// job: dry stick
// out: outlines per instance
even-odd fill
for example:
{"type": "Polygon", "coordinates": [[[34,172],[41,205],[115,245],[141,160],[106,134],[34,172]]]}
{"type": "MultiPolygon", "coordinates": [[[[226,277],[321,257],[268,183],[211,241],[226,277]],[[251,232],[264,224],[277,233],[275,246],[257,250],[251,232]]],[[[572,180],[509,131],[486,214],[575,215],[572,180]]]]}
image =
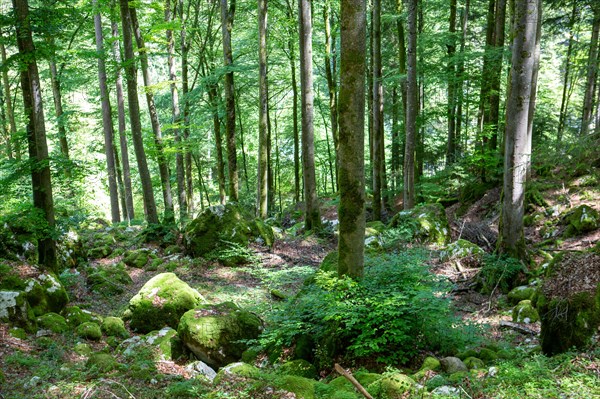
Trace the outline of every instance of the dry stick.
{"type": "Polygon", "coordinates": [[[358,381],[353,377],[351,373],[347,371],[338,364],[336,362],[335,366],[335,370],[342,375],[352,383],[358,390],[358,391],[368,399],[374,399],[358,381]]]}

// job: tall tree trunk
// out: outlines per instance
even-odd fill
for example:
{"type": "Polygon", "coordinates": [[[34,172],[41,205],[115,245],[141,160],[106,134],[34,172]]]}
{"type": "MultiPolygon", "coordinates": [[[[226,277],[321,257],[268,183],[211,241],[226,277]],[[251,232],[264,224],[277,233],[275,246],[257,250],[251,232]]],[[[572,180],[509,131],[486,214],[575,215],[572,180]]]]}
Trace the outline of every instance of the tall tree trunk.
{"type": "Polygon", "coordinates": [[[113,56],[117,64],[116,73],[116,92],[118,119],[119,139],[119,144],[123,174],[124,190],[125,200],[128,220],[134,219],[135,215],[133,201],[133,196],[128,148],[126,134],[126,120],[122,77],[121,68],[121,59],[118,26],[116,20],[118,17],[114,15],[111,22],[113,44],[112,46],[113,56]]]}
{"type": "MultiPolygon", "coordinates": [[[[249,177],[247,165],[247,160],[245,142],[243,123],[242,116],[240,108],[240,101],[236,101],[236,113],[238,120],[239,129],[240,135],[240,144],[242,155],[242,160],[246,190],[249,194],[250,190],[249,181],[249,177]]],[[[236,98],[239,98],[240,94],[238,90],[236,93],[236,98]]]]}
{"type": "MultiPolygon", "coordinates": [[[[167,29],[166,34],[168,54],[168,61],[169,75],[172,105],[172,121],[174,126],[173,130],[174,140],[176,148],[176,169],[177,191],[180,219],[182,223],[187,219],[188,209],[185,182],[184,153],[184,146],[182,140],[181,130],[180,126],[181,122],[181,114],[179,104],[179,95],[176,82],[177,78],[174,59],[175,55],[174,46],[174,39],[172,29],[167,29]]],[[[165,11],[165,22],[169,25],[173,19],[171,9],[171,0],[166,0],[165,11]]],[[[173,0],[173,7],[176,8],[176,0],[173,0]]]]}
{"type": "Polygon", "coordinates": [[[4,90],[3,86],[0,90],[0,122],[2,126],[2,132],[5,148],[6,155],[9,160],[13,160],[13,155],[11,135],[7,122],[7,118],[5,104],[5,97],[4,90]]]}
{"type": "Polygon", "coordinates": [[[463,93],[463,89],[465,78],[465,49],[467,33],[470,0],[466,0],[461,15],[461,29],[462,31],[460,45],[460,55],[457,67],[457,86],[456,93],[457,97],[456,101],[457,103],[456,108],[455,141],[455,153],[458,157],[462,150],[461,145],[463,115],[463,101],[464,97],[463,93]]]}
{"type": "Polygon", "coordinates": [[[212,107],[213,121],[213,128],[215,137],[215,141],[217,161],[217,172],[220,202],[223,206],[226,202],[225,175],[225,169],[224,165],[222,144],[221,123],[219,115],[219,97],[216,84],[210,84],[208,89],[209,101],[212,107]]]}
{"type": "MultiPolygon", "coordinates": [[[[426,95],[425,74],[422,68],[417,67],[418,101],[417,114],[420,122],[417,123],[416,153],[415,157],[416,169],[416,181],[418,182],[424,173],[425,137],[425,130],[426,124],[425,111],[426,95]]],[[[423,6],[418,6],[418,21],[417,36],[421,37],[424,29],[424,21],[423,6]]],[[[424,51],[419,51],[418,42],[417,43],[417,52],[418,58],[417,65],[424,65],[424,51]]]]}
{"type": "Polygon", "coordinates": [[[321,227],[320,212],[316,190],[316,184],[314,152],[313,109],[313,86],[312,63],[312,32],[311,9],[309,0],[299,0],[299,25],[300,47],[300,57],[302,116],[302,159],[304,183],[305,215],[305,230],[319,230],[321,227]]]}
{"type": "Polygon", "coordinates": [[[571,15],[569,21],[569,38],[567,52],[565,62],[565,70],[563,82],[563,86],[559,118],[559,123],[557,133],[557,145],[560,145],[563,137],[567,107],[567,93],[570,80],[571,66],[571,60],[574,42],[574,26],[577,15],[577,0],[572,0],[573,3],[571,15]]]}
{"type": "Polygon", "coordinates": [[[364,158],[364,117],[365,87],[364,83],[366,43],[366,17],[365,2],[361,0],[341,0],[341,26],[340,30],[341,48],[339,118],[339,179],[340,201],[338,212],[339,217],[338,272],[340,276],[346,274],[357,280],[363,276],[364,260],[365,200],[364,158]]]}
{"type": "Polygon", "coordinates": [[[382,212],[382,189],[383,181],[382,177],[383,163],[381,151],[382,143],[384,138],[383,125],[383,91],[382,78],[381,41],[381,0],[373,0],[372,25],[373,38],[372,43],[373,48],[372,57],[372,81],[372,121],[373,155],[372,177],[373,181],[373,220],[381,220],[382,212]]]}
{"type": "Polygon", "coordinates": [[[510,77],[510,86],[506,112],[505,151],[503,195],[502,209],[498,247],[501,252],[521,259],[526,256],[526,251],[523,226],[524,202],[527,172],[530,159],[528,132],[532,92],[535,62],[536,33],[538,29],[539,5],[536,1],[517,1],[515,8],[515,20],[513,33],[514,37],[512,47],[512,63],[510,77]]]}
{"type": "Polygon", "coordinates": [[[447,89],[448,101],[447,108],[448,130],[446,161],[447,166],[454,164],[456,156],[456,83],[456,63],[454,59],[456,50],[456,36],[457,0],[450,0],[449,35],[447,46],[448,61],[447,62],[447,89]]]}
{"type": "Polygon", "coordinates": [[[330,13],[331,4],[329,0],[324,4],[323,15],[325,30],[325,68],[329,98],[329,110],[332,134],[335,156],[335,182],[336,190],[338,187],[338,181],[337,172],[339,167],[338,156],[339,145],[338,130],[337,88],[336,77],[336,59],[335,52],[332,52],[332,41],[335,49],[335,38],[332,34],[331,28],[330,13]]]}
{"type": "Polygon", "coordinates": [[[231,34],[235,11],[235,0],[230,0],[230,4],[228,9],[227,0],[221,0],[221,18],[222,26],[223,46],[224,64],[227,71],[225,75],[224,83],[226,107],[226,139],[228,158],[229,188],[229,197],[231,201],[238,201],[238,193],[239,189],[236,148],[235,129],[235,103],[234,80],[233,72],[230,69],[233,62],[231,42],[231,34]]]}
{"type": "MultiPolygon", "coordinates": [[[[21,82],[25,112],[28,119],[27,128],[29,155],[33,164],[31,170],[34,207],[39,209],[43,215],[50,231],[54,231],[55,219],[51,177],[45,129],[45,123],[41,90],[38,70],[35,55],[36,53],[32,37],[27,0],[12,0],[15,15],[17,43],[20,57],[20,64],[21,82]]],[[[48,270],[54,272],[58,272],[56,244],[50,233],[38,239],[38,263],[48,270]]]]}
{"type": "Polygon", "coordinates": [[[258,179],[257,202],[257,212],[259,217],[265,219],[268,213],[269,186],[268,183],[269,174],[268,111],[267,52],[267,0],[258,0],[258,22],[259,44],[259,140],[257,181],[258,179]]]}
{"type": "MultiPolygon", "coordinates": [[[[112,119],[112,114],[107,83],[107,78],[105,60],[106,53],[104,49],[101,16],[99,9],[94,16],[94,20],[96,49],[98,60],[98,75],[100,90],[104,139],[107,168],[110,202],[112,223],[120,223],[119,202],[114,151],[114,131],[112,119]]],[[[97,0],[93,0],[93,7],[97,8],[97,0]]]]}
{"type": "Polygon", "coordinates": [[[399,104],[397,88],[393,86],[392,93],[392,135],[391,158],[391,174],[392,190],[395,195],[400,184],[399,178],[400,172],[400,153],[401,143],[400,139],[399,104]]]}
{"type": "Polygon", "coordinates": [[[407,102],[405,122],[406,137],[405,142],[404,173],[403,205],[404,209],[412,209],[415,204],[415,144],[417,132],[418,98],[417,73],[417,16],[418,0],[408,0],[408,37],[407,60],[407,102]]]}
{"type": "Polygon", "coordinates": [[[126,221],[131,220],[127,212],[127,207],[125,191],[125,186],[124,186],[122,169],[120,164],[118,152],[116,145],[114,145],[114,136],[113,139],[113,149],[115,164],[117,185],[120,199],[120,204],[122,212],[122,218],[126,221]]]}
{"type": "MultiPolygon", "coordinates": [[[[399,170],[403,169],[403,162],[404,146],[406,134],[406,123],[407,101],[407,62],[405,31],[403,22],[399,17],[396,22],[397,34],[399,48],[398,51],[398,57],[400,80],[400,91],[402,107],[402,129],[397,133],[399,145],[398,151],[397,168],[395,169],[396,177],[396,186],[400,187],[403,178],[399,170]]],[[[398,15],[402,14],[403,4],[403,0],[397,0],[398,15]]]]}
{"type": "Polygon", "coordinates": [[[498,137],[500,117],[500,98],[501,82],[503,62],[506,10],[506,0],[497,0],[495,17],[494,34],[494,47],[490,64],[491,73],[490,80],[489,107],[489,115],[484,120],[484,124],[489,125],[492,129],[492,133],[489,145],[491,151],[496,152],[498,144],[498,137]]]}
{"type": "Polygon", "coordinates": [[[169,167],[165,155],[164,146],[160,124],[154,98],[152,84],[150,76],[147,49],[142,35],[137,17],[137,13],[135,8],[129,7],[129,11],[131,19],[134,36],[137,44],[145,90],[146,98],[150,116],[150,120],[153,131],[162,190],[164,206],[165,207],[164,220],[165,223],[174,223],[174,211],[171,188],[169,167]]]}
{"type": "MultiPolygon", "coordinates": [[[[69,147],[67,139],[66,122],[63,109],[61,87],[57,69],[56,60],[55,62],[54,54],[52,54],[49,61],[50,79],[53,96],[55,112],[57,122],[59,143],[60,150],[63,157],[68,160],[69,158],[69,147]]],[[[52,53],[54,52],[54,40],[50,39],[49,45],[51,48],[52,53]]],[[[65,176],[70,177],[71,175],[69,168],[65,169],[65,176]]]]}
{"type": "MultiPolygon", "coordinates": [[[[10,127],[10,141],[14,144],[15,158],[20,161],[21,153],[20,141],[17,136],[17,131],[13,106],[11,94],[10,83],[8,75],[8,68],[2,68],[2,78],[5,98],[6,112],[10,127]]],[[[0,38],[0,51],[2,64],[6,66],[7,58],[4,42],[4,37],[3,34],[0,38]]]]}
{"type": "MultiPolygon", "coordinates": [[[[532,74],[531,91],[529,105],[529,112],[528,117],[526,153],[532,154],[533,127],[534,117],[536,107],[537,91],[537,85],[540,59],[541,57],[541,38],[542,16],[542,0],[537,0],[537,9],[538,13],[536,27],[535,38],[534,57],[532,74]]],[[[527,182],[531,180],[531,156],[530,154],[529,161],[526,166],[526,180],[527,182]]]]}
{"type": "Polygon", "coordinates": [[[584,136],[588,134],[592,118],[594,95],[594,87],[598,71],[598,47],[600,27],[600,5],[595,4],[592,8],[594,13],[593,25],[592,30],[592,35],[590,43],[587,72],[587,77],[584,95],[580,135],[584,136]]]}
{"type": "MultiPolygon", "coordinates": [[[[188,210],[189,214],[193,214],[194,210],[193,187],[193,182],[192,169],[193,163],[189,140],[190,132],[190,120],[189,79],[189,65],[188,61],[189,53],[189,48],[187,34],[186,21],[184,17],[183,4],[183,0],[179,0],[179,8],[180,18],[182,26],[180,39],[181,59],[182,96],[183,100],[183,139],[185,179],[186,195],[186,202],[188,206],[188,210]]],[[[198,13],[195,14],[197,18],[198,13]]]]}
{"type": "MultiPolygon", "coordinates": [[[[300,202],[301,196],[301,180],[302,178],[300,172],[300,139],[298,123],[298,95],[296,73],[296,64],[294,43],[292,37],[295,32],[293,28],[289,28],[289,32],[288,49],[291,72],[292,96],[292,115],[293,131],[294,153],[294,202],[296,203],[300,202]]],[[[289,20],[293,21],[293,8],[291,5],[289,0],[286,0],[287,6],[287,15],[289,20]]]]}
{"type": "Polygon", "coordinates": [[[158,224],[159,222],[154,196],[151,179],[147,163],[143,142],[139,102],[137,92],[137,78],[133,48],[132,28],[129,8],[129,4],[127,0],[119,0],[122,25],[122,29],[124,50],[124,68],[126,77],[130,120],[132,138],[142,186],[142,190],[146,220],[150,224],[158,224]]]}

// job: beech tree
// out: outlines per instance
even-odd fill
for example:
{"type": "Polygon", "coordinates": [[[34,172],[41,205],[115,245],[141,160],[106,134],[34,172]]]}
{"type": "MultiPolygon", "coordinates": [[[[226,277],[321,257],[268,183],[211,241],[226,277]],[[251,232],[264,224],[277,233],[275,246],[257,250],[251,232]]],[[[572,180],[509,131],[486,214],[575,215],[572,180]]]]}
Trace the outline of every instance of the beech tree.
{"type": "Polygon", "coordinates": [[[414,207],[415,203],[415,159],[417,128],[417,119],[419,106],[417,76],[417,24],[418,0],[408,0],[408,22],[407,20],[408,32],[407,61],[407,92],[405,126],[406,135],[405,140],[404,173],[403,205],[404,209],[410,209],[414,207]]]}
{"type": "Polygon", "coordinates": [[[269,164],[268,121],[268,94],[267,71],[267,0],[258,0],[258,20],[259,42],[259,138],[258,161],[258,188],[257,192],[258,214],[260,218],[266,218],[268,210],[268,187],[269,164]]]}

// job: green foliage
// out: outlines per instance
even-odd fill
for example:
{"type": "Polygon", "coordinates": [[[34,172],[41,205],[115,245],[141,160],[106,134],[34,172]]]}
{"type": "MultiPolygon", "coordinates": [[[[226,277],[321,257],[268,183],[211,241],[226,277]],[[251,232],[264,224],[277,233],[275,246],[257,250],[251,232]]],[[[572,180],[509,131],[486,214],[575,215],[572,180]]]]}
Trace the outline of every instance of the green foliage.
{"type": "Polygon", "coordinates": [[[519,260],[503,255],[492,255],[486,254],[484,257],[484,265],[479,272],[478,277],[478,282],[481,292],[485,294],[490,294],[496,290],[506,294],[514,287],[518,285],[520,276],[525,272],[525,267],[519,260]]]}
{"type": "Polygon", "coordinates": [[[232,241],[222,240],[219,240],[220,244],[216,248],[205,255],[205,259],[218,261],[227,266],[233,266],[245,264],[253,264],[259,262],[260,259],[253,250],[244,245],[232,241]]]}
{"type": "Polygon", "coordinates": [[[259,342],[265,347],[277,347],[290,346],[300,335],[310,335],[317,342],[317,359],[323,365],[331,361],[331,357],[342,352],[353,358],[373,357],[382,362],[406,362],[420,350],[426,347],[447,352],[463,346],[470,335],[454,327],[456,321],[452,316],[449,301],[443,294],[449,288],[428,270],[424,263],[426,252],[419,250],[412,250],[398,254],[367,257],[365,264],[365,278],[358,282],[347,277],[338,278],[336,273],[319,271],[314,278],[314,283],[306,286],[300,294],[270,315],[269,327],[259,342]]]}

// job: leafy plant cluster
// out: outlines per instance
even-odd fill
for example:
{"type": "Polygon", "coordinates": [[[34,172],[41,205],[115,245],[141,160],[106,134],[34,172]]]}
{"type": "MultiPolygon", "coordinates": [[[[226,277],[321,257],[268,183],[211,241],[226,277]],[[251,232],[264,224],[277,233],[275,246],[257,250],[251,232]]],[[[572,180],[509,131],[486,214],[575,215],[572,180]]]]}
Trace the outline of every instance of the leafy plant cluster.
{"type": "Polygon", "coordinates": [[[478,275],[478,280],[481,292],[485,294],[490,294],[495,291],[504,293],[508,293],[514,286],[518,285],[519,277],[523,275],[525,271],[525,267],[519,260],[503,255],[492,255],[486,254],[484,257],[484,265],[478,275]]]}
{"type": "Polygon", "coordinates": [[[455,327],[459,324],[452,314],[449,299],[444,295],[449,287],[428,270],[424,263],[427,254],[419,248],[402,253],[375,255],[366,259],[364,279],[357,282],[347,277],[339,278],[334,273],[319,271],[311,282],[294,298],[270,315],[269,327],[260,340],[262,346],[270,349],[291,346],[302,336],[312,336],[316,345],[317,362],[324,366],[334,357],[343,354],[351,358],[371,358],[384,363],[406,363],[421,350],[425,348],[451,353],[464,346],[475,335],[455,327]]]}

